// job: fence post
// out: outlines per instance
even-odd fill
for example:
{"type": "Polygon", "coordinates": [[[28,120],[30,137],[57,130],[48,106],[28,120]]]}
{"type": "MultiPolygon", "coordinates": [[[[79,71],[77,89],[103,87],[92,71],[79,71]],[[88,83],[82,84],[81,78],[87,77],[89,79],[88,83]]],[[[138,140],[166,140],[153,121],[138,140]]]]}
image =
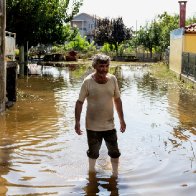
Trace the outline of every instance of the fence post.
{"type": "Polygon", "coordinates": [[[184,61],[185,56],[183,51],[182,53],[181,66],[181,73],[184,74],[184,70],[185,64],[184,66],[185,62],[184,64],[185,59],[184,61]]]}
{"type": "Polygon", "coordinates": [[[24,77],[24,71],[25,73],[24,68],[25,70],[24,66],[25,67],[24,52],[24,46],[22,46],[24,45],[20,46],[20,48],[19,52],[20,50],[19,55],[19,66],[20,64],[19,71],[19,75],[20,77],[24,77]]]}
{"type": "Polygon", "coordinates": [[[188,53],[188,58],[187,71],[187,76],[189,76],[190,72],[190,53],[188,53]]]}
{"type": "Polygon", "coordinates": [[[4,111],[5,110],[6,94],[6,72],[5,55],[5,35],[6,17],[6,2],[5,0],[1,0],[0,3],[0,112],[4,111]]]}
{"type": "Polygon", "coordinates": [[[194,68],[193,72],[194,70],[194,79],[196,82],[196,53],[195,55],[195,59],[194,68]]]}

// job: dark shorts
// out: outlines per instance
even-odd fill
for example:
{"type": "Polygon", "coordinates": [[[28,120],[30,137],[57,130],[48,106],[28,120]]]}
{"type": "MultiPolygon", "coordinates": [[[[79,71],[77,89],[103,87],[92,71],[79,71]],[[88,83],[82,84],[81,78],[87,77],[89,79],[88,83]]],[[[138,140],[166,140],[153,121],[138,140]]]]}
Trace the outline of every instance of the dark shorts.
{"type": "Polygon", "coordinates": [[[87,150],[87,155],[89,158],[96,159],[99,157],[99,150],[100,150],[103,139],[104,139],[108,150],[108,155],[112,158],[117,158],[121,155],[119,149],[118,150],[117,136],[116,129],[112,129],[114,130],[100,131],[95,131],[87,130],[88,148],[89,146],[88,152],[87,150]]]}

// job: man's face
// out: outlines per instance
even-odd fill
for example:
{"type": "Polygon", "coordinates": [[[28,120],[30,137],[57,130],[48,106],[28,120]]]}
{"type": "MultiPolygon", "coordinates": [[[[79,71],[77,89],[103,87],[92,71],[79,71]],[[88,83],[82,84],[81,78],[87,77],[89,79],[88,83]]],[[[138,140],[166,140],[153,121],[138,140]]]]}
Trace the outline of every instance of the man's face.
{"type": "Polygon", "coordinates": [[[107,72],[108,74],[109,68],[109,63],[104,63],[106,64],[99,64],[95,66],[96,71],[98,75],[99,74],[101,76],[106,76],[107,72]]]}

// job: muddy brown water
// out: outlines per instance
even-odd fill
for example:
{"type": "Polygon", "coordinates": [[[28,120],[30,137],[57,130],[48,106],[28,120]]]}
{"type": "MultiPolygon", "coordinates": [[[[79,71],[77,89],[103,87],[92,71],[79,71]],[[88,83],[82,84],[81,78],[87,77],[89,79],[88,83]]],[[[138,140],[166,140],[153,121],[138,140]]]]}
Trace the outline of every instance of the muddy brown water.
{"type": "Polygon", "coordinates": [[[103,144],[97,164],[97,176],[88,175],[88,160],[86,154],[87,146],[84,125],[85,108],[82,113],[81,125],[84,131],[82,136],[76,135],[74,131],[74,107],[82,80],[92,70],[82,67],[73,71],[67,68],[45,67],[39,70],[41,75],[30,75],[24,79],[18,79],[18,100],[15,105],[0,116],[0,195],[125,195],[151,196],[155,195],[164,196],[168,195],[175,196],[192,196],[196,194],[196,97],[189,93],[168,83],[162,84],[149,75],[147,66],[139,66],[123,65],[116,73],[119,81],[127,129],[124,134],[120,133],[118,119],[115,112],[115,121],[118,132],[119,145],[122,154],[120,159],[119,174],[118,179],[111,177],[111,167],[105,144],[103,144]]]}

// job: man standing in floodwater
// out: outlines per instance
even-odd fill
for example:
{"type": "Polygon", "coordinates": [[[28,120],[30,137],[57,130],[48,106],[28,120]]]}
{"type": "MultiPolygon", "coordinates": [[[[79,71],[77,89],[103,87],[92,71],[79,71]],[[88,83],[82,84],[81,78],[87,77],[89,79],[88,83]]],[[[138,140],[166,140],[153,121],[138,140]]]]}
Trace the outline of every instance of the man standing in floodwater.
{"type": "Polygon", "coordinates": [[[78,135],[81,135],[82,133],[80,126],[80,118],[84,101],[87,99],[86,125],[87,134],[88,146],[87,156],[89,157],[89,172],[95,172],[95,168],[96,160],[99,156],[99,151],[101,147],[102,141],[104,139],[108,150],[108,154],[111,158],[111,162],[114,176],[118,175],[118,166],[120,154],[119,147],[118,149],[117,135],[114,123],[114,119],[113,102],[117,111],[120,122],[120,130],[122,133],[125,132],[126,126],[124,119],[122,104],[118,85],[116,77],[108,72],[110,63],[110,57],[106,55],[102,54],[98,54],[93,57],[92,65],[95,70],[95,72],[87,76],[84,80],[81,87],[79,97],[76,102],[75,109],[75,130],[78,135]]]}

